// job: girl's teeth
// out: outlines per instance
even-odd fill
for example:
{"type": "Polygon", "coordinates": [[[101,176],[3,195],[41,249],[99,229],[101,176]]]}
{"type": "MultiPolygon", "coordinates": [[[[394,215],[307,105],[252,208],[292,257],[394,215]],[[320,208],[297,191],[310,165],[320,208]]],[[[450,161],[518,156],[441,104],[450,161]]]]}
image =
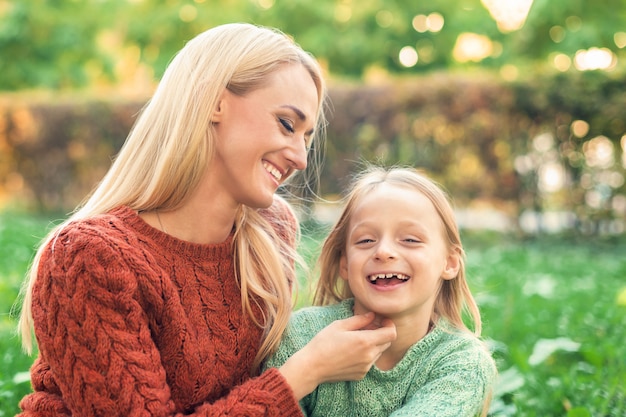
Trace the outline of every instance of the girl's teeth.
{"type": "Polygon", "coordinates": [[[402,274],[398,274],[388,273],[386,274],[380,274],[370,275],[368,278],[370,282],[374,282],[378,279],[386,279],[395,278],[399,280],[405,281],[409,279],[409,276],[402,274]]]}

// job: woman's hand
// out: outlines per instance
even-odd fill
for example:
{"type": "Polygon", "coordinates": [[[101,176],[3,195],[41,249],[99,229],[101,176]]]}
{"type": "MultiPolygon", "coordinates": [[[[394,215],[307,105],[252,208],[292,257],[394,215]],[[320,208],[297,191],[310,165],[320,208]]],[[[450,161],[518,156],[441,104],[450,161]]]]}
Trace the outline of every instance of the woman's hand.
{"type": "Polygon", "coordinates": [[[298,401],[311,392],[321,383],[362,379],[380,356],[396,337],[396,330],[392,320],[384,320],[380,328],[364,330],[370,326],[375,318],[373,312],[362,315],[358,315],[345,319],[333,322],[316,335],[306,346],[292,356],[280,367],[280,371],[290,384],[298,401]]]}

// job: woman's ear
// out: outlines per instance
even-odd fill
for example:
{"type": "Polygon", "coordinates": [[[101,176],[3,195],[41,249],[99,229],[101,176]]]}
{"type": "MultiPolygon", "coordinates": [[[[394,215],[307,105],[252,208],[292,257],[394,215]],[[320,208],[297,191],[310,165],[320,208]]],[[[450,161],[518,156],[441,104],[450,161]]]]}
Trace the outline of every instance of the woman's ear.
{"type": "Polygon", "coordinates": [[[446,263],[442,274],[442,278],[446,280],[450,280],[457,277],[461,266],[461,261],[460,254],[455,250],[451,251],[446,259],[446,263]]]}
{"type": "Polygon", "coordinates": [[[227,105],[227,99],[226,94],[227,96],[228,92],[225,88],[224,90],[220,96],[216,106],[216,108],[211,119],[211,122],[215,124],[221,122],[224,115],[224,112],[227,105]]]}

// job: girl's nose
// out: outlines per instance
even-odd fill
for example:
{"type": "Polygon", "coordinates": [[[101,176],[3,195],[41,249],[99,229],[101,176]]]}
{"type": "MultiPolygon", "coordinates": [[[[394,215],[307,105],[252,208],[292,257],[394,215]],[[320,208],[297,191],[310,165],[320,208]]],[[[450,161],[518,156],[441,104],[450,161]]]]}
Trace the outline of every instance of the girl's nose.
{"type": "Polygon", "coordinates": [[[395,251],[394,247],[392,243],[385,239],[381,239],[378,246],[374,257],[378,260],[385,261],[391,259],[395,259],[397,255],[395,251]]]}

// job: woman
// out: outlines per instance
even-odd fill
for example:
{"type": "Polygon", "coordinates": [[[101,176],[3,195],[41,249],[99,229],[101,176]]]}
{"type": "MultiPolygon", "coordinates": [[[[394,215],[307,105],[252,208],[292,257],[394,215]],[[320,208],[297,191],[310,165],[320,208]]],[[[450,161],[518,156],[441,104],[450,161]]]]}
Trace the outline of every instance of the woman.
{"type": "Polygon", "coordinates": [[[96,416],[172,415],[299,416],[298,402],[321,382],[361,378],[396,335],[391,325],[374,330],[356,331],[372,322],[369,314],[333,324],[281,367],[259,374],[259,365],[277,346],[291,311],[291,284],[295,275],[297,222],[288,205],[274,193],[293,172],[306,168],[308,147],[322,125],[325,88],[317,62],[280,32],[247,24],[228,24],[208,30],[190,41],[171,62],[150,103],[146,106],[109,171],[87,201],[67,221],[51,232],[38,251],[26,287],[20,325],[27,350],[33,325],[40,353],[31,370],[34,392],[21,400],[22,416],[51,415],[96,416]]]}

